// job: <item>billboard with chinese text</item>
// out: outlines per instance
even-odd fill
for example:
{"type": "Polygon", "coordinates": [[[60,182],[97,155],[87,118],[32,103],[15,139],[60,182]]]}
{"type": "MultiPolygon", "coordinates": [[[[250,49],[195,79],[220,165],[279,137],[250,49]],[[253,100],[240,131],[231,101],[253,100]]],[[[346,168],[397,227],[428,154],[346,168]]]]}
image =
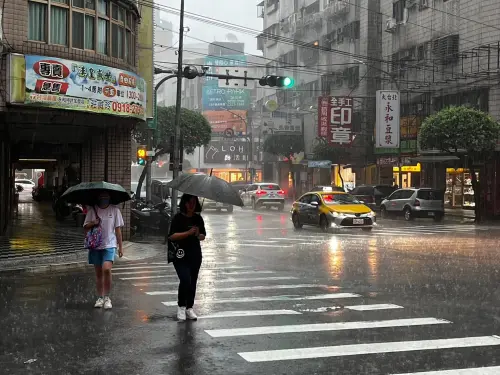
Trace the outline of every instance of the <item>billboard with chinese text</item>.
{"type": "Polygon", "coordinates": [[[229,164],[246,164],[249,160],[249,150],[248,143],[244,140],[233,139],[231,140],[219,139],[221,140],[212,139],[208,145],[204,149],[204,163],[229,164]]]}
{"type": "Polygon", "coordinates": [[[212,133],[216,133],[220,134],[224,133],[228,129],[232,129],[235,135],[242,135],[246,134],[246,128],[247,110],[232,110],[231,112],[224,110],[219,111],[204,111],[203,116],[208,120],[210,124],[212,129],[212,133]]]}
{"type": "Polygon", "coordinates": [[[334,145],[342,147],[347,147],[351,145],[353,138],[352,130],[353,110],[353,99],[349,97],[324,96],[318,98],[318,136],[327,139],[328,143],[334,145]]]}
{"type": "Polygon", "coordinates": [[[27,55],[22,59],[19,54],[10,58],[9,70],[11,74],[10,91],[9,99],[11,104],[21,104],[39,107],[84,111],[145,119],[146,115],[146,85],[143,79],[131,72],[95,64],[74,61],[51,57],[27,55]],[[14,87],[23,83],[25,87],[14,87]]]}
{"type": "MultiPolygon", "coordinates": [[[[202,89],[202,107],[203,111],[207,111],[224,109],[235,110],[248,110],[250,103],[250,90],[237,88],[218,88],[218,78],[214,77],[206,77],[202,89]]],[[[214,74],[225,74],[224,67],[228,67],[247,66],[247,60],[245,55],[235,55],[233,56],[209,56],[205,57],[205,65],[209,67],[207,73],[214,74]]]]}
{"type": "Polygon", "coordinates": [[[375,148],[394,149],[399,149],[400,145],[400,96],[399,91],[389,90],[378,90],[376,94],[376,141],[375,148]]]}

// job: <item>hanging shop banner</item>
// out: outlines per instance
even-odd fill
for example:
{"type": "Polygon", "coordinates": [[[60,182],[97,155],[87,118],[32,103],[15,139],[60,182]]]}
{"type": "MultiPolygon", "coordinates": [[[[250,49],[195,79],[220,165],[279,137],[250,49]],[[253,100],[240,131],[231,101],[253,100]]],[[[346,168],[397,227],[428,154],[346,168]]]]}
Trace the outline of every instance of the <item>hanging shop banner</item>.
{"type": "Polygon", "coordinates": [[[399,91],[383,90],[378,90],[376,94],[376,148],[394,149],[400,147],[400,96],[399,91]]]}
{"type": "Polygon", "coordinates": [[[211,140],[209,144],[204,149],[204,163],[227,164],[244,164],[248,162],[250,158],[249,155],[249,148],[248,143],[244,140],[211,140]]]}
{"type": "Polygon", "coordinates": [[[30,55],[11,55],[9,59],[10,87],[9,103],[14,104],[22,104],[31,106],[83,111],[121,116],[133,117],[145,120],[146,116],[146,86],[145,81],[134,73],[100,65],[49,57],[30,55]]]}
{"type": "Polygon", "coordinates": [[[352,136],[353,100],[349,97],[340,97],[328,96],[319,98],[318,131],[318,136],[321,137],[326,138],[329,144],[342,147],[347,147],[351,145],[353,137],[352,136]]]}
{"type": "Polygon", "coordinates": [[[224,110],[219,111],[204,111],[203,116],[208,120],[210,124],[212,129],[212,133],[221,134],[225,133],[228,129],[232,129],[232,134],[237,135],[242,135],[246,134],[247,110],[232,110],[231,112],[224,110]]]}
{"type": "Polygon", "coordinates": [[[330,160],[326,160],[314,161],[310,160],[309,162],[308,160],[308,168],[326,168],[330,169],[332,165],[332,163],[330,160]]]}
{"type": "MultiPolygon", "coordinates": [[[[202,106],[204,111],[227,109],[232,110],[248,110],[250,105],[250,90],[238,88],[218,88],[218,77],[206,77],[202,89],[202,106]]],[[[230,55],[226,56],[209,56],[205,57],[205,65],[209,67],[207,73],[214,74],[225,74],[225,67],[247,66],[247,60],[245,55],[230,55]]]]}

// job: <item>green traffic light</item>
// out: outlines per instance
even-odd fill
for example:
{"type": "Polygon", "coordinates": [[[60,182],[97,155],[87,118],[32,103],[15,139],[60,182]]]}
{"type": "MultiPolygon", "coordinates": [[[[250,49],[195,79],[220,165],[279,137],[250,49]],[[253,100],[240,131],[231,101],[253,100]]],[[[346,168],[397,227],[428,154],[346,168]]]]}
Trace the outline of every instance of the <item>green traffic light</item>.
{"type": "Polygon", "coordinates": [[[285,77],[283,81],[283,82],[285,88],[289,88],[293,87],[294,83],[294,80],[290,77],[285,77]]]}
{"type": "Polygon", "coordinates": [[[139,159],[138,162],[138,164],[142,166],[146,164],[145,160],[143,159],[139,159]]]}

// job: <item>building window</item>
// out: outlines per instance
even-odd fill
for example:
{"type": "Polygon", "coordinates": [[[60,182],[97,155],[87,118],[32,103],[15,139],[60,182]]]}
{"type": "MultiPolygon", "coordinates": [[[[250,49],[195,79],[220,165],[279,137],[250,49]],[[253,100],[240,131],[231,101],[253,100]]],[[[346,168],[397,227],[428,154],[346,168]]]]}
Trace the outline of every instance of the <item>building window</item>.
{"type": "Polygon", "coordinates": [[[29,40],[67,46],[72,48],[90,50],[125,60],[131,64],[135,64],[135,46],[136,42],[135,15],[119,4],[106,0],[29,0],[28,34],[29,40]]]}
{"type": "Polygon", "coordinates": [[[48,41],[47,40],[47,4],[35,2],[29,2],[29,17],[28,22],[29,26],[28,35],[29,40],[44,42],[48,41]]]}

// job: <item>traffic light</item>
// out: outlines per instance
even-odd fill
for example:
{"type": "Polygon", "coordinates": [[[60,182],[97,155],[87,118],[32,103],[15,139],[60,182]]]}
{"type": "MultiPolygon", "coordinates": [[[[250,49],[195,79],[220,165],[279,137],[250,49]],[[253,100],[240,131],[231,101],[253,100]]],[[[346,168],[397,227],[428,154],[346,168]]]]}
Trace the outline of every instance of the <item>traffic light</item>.
{"type": "Polygon", "coordinates": [[[284,76],[268,75],[263,77],[259,80],[259,84],[262,86],[276,87],[281,88],[291,88],[293,87],[295,82],[294,81],[292,77],[284,76]]]}
{"type": "Polygon", "coordinates": [[[145,166],[146,164],[147,153],[146,146],[138,146],[136,156],[137,154],[137,161],[138,165],[145,166]]]}

